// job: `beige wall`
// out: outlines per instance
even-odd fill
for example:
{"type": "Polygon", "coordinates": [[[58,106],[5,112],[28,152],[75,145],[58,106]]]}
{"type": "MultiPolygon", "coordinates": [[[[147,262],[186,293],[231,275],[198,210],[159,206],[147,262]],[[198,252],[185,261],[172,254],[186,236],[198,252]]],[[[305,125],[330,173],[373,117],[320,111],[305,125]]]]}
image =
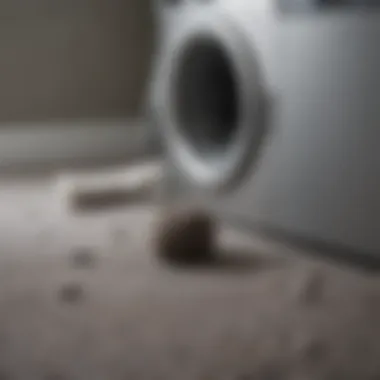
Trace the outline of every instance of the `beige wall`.
{"type": "Polygon", "coordinates": [[[136,116],[141,108],[140,104],[144,85],[149,69],[149,59],[152,53],[153,31],[149,0],[0,0],[0,123],[15,121],[27,122],[60,119],[106,117],[123,117],[136,116]]]}

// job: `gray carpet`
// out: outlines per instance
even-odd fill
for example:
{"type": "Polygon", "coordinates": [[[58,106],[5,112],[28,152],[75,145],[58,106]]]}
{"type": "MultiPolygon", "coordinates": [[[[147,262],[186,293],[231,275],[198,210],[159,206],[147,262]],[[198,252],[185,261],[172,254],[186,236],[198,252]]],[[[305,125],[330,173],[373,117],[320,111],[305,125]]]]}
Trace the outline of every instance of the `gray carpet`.
{"type": "Polygon", "coordinates": [[[155,207],[141,206],[103,213],[70,215],[59,207],[59,199],[52,183],[0,185],[1,264],[0,272],[0,379],[83,380],[171,380],[249,380],[380,379],[380,288],[378,279],[293,256],[292,249],[224,229],[219,237],[221,265],[200,269],[181,270],[167,267],[156,262],[150,238],[154,225],[155,207]]]}

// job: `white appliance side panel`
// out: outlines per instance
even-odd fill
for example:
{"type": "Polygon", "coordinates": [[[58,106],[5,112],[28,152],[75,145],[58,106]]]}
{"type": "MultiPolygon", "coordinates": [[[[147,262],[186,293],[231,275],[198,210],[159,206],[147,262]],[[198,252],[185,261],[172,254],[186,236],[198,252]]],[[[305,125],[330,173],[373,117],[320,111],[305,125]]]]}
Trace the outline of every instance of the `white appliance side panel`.
{"type": "Polygon", "coordinates": [[[258,42],[272,40],[274,53],[261,56],[274,101],[272,133],[255,173],[248,182],[234,195],[226,209],[247,219],[265,223],[292,233],[315,239],[329,240],[359,248],[376,252],[380,249],[380,146],[380,14],[332,14],[289,18],[278,16],[276,23],[260,30],[252,26],[251,33],[256,33],[255,38],[258,42]]]}

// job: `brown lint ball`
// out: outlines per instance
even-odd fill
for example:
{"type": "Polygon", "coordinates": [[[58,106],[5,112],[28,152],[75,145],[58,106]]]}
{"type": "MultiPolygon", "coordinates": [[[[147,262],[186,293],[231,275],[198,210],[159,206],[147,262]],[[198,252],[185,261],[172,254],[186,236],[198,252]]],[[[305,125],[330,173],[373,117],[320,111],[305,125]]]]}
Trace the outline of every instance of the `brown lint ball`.
{"type": "Polygon", "coordinates": [[[158,221],[155,239],[155,244],[158,257],[164,261],[174,264],[183,265],[195,265],[208,263],[213,260],[215,251],[216,229],[217,223],[211,213],[197,207],[186,207],[176,206],[163,211],[158,221]]]}

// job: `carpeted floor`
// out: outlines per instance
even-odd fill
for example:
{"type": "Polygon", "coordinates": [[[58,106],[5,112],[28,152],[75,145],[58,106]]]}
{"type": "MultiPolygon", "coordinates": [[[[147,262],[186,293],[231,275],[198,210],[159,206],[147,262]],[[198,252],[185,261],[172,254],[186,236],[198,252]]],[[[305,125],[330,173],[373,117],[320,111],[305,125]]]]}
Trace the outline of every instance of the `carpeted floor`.
{"type": "Polygon", "coordinates": [[[222,265],[200,269],[176,270],[157,263],[150,239],[156,211],[152,205],[130,207],[108,212],[71,214],[64,208],[53,179],[40,179],[33,181],[0,181],[0,362],[0,379],[83,380],[288,380],[380,379],[380,285],[378,279],[326,264],[310,261],[291,254],[291,249],[225,229],[221,233],[219,240],[222,265]]]}

